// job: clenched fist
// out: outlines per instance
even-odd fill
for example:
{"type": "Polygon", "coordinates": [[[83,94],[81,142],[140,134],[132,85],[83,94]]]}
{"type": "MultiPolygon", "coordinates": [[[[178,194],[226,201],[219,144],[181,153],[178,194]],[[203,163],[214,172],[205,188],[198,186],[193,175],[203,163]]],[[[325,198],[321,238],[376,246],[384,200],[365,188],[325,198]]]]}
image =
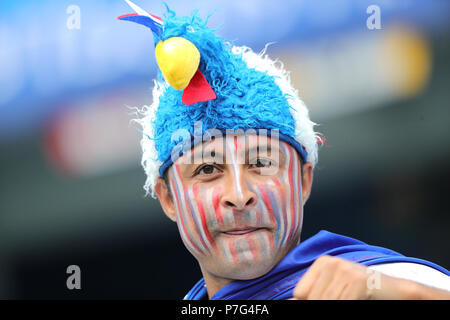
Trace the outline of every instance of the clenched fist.
{"type": "Polygon", "coordinates": [[[385,275],[361,265],[344,259],[330,256],[321,256],[316,260],[298,283],[293,294],[293,299],[305,299],[316,300],[321,299],[334,300],[347,299],[345,300],[368,299],[380,299],[384,300],[399,299],[450,299],[450,292],[433,288],[411,281],[385,275]]]}

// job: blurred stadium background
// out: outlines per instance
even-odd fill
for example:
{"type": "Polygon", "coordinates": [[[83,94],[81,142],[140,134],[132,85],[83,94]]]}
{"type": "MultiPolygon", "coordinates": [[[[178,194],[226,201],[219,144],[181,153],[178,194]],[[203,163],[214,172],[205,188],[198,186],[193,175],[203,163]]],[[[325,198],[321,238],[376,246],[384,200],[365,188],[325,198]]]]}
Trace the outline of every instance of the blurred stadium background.
{"type": "MultiPolygon", "coordinates": [[[[164,216],[157,201],[143,196],[144,173],[140,166],[139,130],[130,120],[134,117],[130,108],[151,104],[152,79],[157,75],[152,35],[146,28],[116,19],[119,15],[132,12],[123,0],[22,1],[0,1],[0,299],[95,299],[180,299],[201,276],[198,266],[182,244],[175,225],[164,216]],[[81,290],[68,290],[66,268],[73,263],[81,268],[81,290]]],[[[280,58],[291,72],[291,79],[310,109],[312,119],[321,125],[316,129],[328,139],[320,151],[312,195],[306,206],[303,239],[323,229],[355,237],[371,244],[385,246],[407,255],[427,259],[449,268],[450,182],[450,89],[450,2],[445,0],[355,1],[281,1],[186,1],[170,0],[167,4],[180,15],[188,14],[197,7],[203,17],[215,9],[208,25],[221,28],[220,34],[240,45],[247,45],[260,52],[269,41],[268,55],[280,58]],[[381,29],[370,30],[366,23],[371,14],[366,11],[371,4],[380,7],[381,29]]],[[[151,13],[162,15],[166,9],[161,1],[134,0],[151,13]]]]}

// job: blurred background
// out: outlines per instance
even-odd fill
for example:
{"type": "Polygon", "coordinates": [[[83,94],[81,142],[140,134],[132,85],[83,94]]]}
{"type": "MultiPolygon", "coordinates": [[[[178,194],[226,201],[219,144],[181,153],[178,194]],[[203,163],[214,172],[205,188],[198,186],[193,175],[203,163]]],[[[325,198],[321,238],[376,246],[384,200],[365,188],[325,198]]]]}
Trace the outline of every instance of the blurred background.
{"type": "MultiPolygon", "coordinates": [[[[151,104],[151,92],[156,71],[152,33],[144,27],[116,20],[116,16],[133,12],[123,0],[17,1],[0,1],[0,299],[180,299],[201,276],[199,268],[180,240],[176,225],[164,216],[158,201],[144,195],[145,174],[140,166],[140,129],[129,121],[135,117],[132,108],[151,104]],[[67,290],[68,265],[78,265],[81,269],[81,290],[67,290]]],[[[208,25],[221,28],[219,33],[239,45],[247,45],[259,52],[271,41],[267,53],[273,58],[279,58],[291,73],[291,79],[309,108],[311,117],[327,140],[320,150],[312,195],[306,206],[302,239],[308,238],[322,229],[354,237],[374,245],[384,246],[409,256],[426,259],[450,269],[450,203],[448,199],[450,175],[450,89],[450,2],[443,0],[426,1],[412,0],[380,1],[348,0],[294,1],[228,0],[188,1],[170,0],[166,3],[180,15],[188,15],[196,7],[204,18],[215,9],[208,25]]],[[[166,9],[161,1],[135,0],[136,4],[154,14],[162,16],[166,9]]]]}

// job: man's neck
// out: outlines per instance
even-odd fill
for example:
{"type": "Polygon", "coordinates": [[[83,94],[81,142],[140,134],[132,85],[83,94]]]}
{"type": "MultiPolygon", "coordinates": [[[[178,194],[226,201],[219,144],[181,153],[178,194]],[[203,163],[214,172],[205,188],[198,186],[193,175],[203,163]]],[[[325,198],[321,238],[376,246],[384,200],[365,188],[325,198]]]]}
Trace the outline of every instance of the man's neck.
{"type": "Polygon", "coordinates": [[[201,271],[203,275],[205,282],[208,295],[208,299],[211,299],[211,297],[228,284],[232,282],[234,280],[218,277],[210,273],[206,270],[200,265],[201,271]]]}

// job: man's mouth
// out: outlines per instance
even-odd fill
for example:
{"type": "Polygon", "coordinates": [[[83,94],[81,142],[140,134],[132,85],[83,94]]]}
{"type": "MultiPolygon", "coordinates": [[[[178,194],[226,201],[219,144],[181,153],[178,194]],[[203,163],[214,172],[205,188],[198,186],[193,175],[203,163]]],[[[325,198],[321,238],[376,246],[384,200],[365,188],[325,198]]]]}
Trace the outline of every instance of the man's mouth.
{"type": "Polygon", "coordinates": [[[267,228],[255,227],[245,227],[241,228],[235,228],[224,231],[221,232],[228,235],[243,235],[255,232],[261,230],[265,229],[267,228]]]}

